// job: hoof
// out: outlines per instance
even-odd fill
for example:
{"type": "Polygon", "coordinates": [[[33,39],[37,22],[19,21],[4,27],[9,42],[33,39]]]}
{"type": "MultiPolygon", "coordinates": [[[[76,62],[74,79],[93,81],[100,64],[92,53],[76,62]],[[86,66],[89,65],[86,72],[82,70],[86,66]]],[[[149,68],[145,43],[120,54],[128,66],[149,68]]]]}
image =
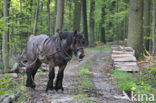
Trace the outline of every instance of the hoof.
{"type": "Polygon", "coordinates": [[[55,90],[47,90],[45,91],[49,94],[54,94],[55,92],[55,90]]]}
{"type": "Polygon", "coordinates": [[[63,93],[63,91],[64,90],[61,89],[57,90],[57,93],[63,93]]]}
{"type": "Polygon", "coordinates": [[[33,89],[37,86],[33,83],[34,84],[26,84],[26,87],[29,87],[33,89]]]}
{"type": "Polygon", "coordinates": [[[64,91],[64,88],[62,86],[61,88],[55,87],[56,92],[57,91],[61,90],[64,91]]]}

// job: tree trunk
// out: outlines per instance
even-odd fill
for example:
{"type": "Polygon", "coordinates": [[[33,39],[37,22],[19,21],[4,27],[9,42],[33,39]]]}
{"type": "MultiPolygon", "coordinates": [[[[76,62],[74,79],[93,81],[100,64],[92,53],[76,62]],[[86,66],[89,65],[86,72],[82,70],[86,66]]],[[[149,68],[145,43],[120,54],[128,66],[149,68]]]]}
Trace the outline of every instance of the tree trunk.
{"type": "MultiPolygon", "coordinates": [[[[43,18],[41,14],[40,19],[40,32],[42,32],[42,27],[43,29],[42,25],[43,27],[43,18]]],[[[41,0],[40,12],[42,15],[43,11],[43,0],[41,0]]]]}
{"type": "Polygon", "coordinates": [[[57,0],[55,0],[55,10],[53,14],[53,19],[52,30],[52,34],[56,33],[55,32],[56,19],[57,11],[57,0]]]}
{"type": "Polygon", "coordinates": [[[69,30],[72,29],[72,20],[71,22],[72,18],[72,0],[69,0],[69,21],[70,19],[69,24],[69,29],[68,27],[69,30]]]}
{"type": "MultiPolygon", "coordinates": [[[[120,29],[119,26],[119,20],[117,19],[119,19],[117,15],[116,20],[117,24],[116,22],[116,28],[117,40],[117,44],[119,45],[120,36],[119,29],[120,29]]],[[[117,0],[116,5],[117,13],[119,12],[118,8],[119,10],[118,4],[119,6],[119,1],[117,0]]]]}
{"type": "Polygon", "coordinates": [[[73,26],[73,30],[75,30],[80,31],[80,27],[81,15],[81,0],[74,0],[75,5],[74,10],[74,17],[73,26]]]}
{"type": "Polygon", "coordinates": [[[105,34],[105,29],[103,25],[104,25],[104,17],[106,13],[105,12],[105,7],[102,8],[101,21],[101,41],[104,43],[106,43],[105,34]]]}
{"type": "Polygon", "coordinates": [[[3,10],[4,8],[3,14],[4,12],[4,16],[5,20],[4,18],[5,28],[7,28],[4,32],[3,36],[2,47],[3,62],[4,67],[4,71],[5,73],[8,69],[9,65],[9,61],[8,56],[9,58],[9,51],[8,53],[9,49],[8,46],[9,44],[8,39],[9,35],[8,28],[8,24],[9,10],[8,3],[10,2],[8,0],[4,0],[4,4],[2,5],[4,5],[3,10]]]}
{"type": "Polygon", "coordinates": [[[95,45],[94,40],[94,16],[95,4],[95,0],[91,0],[90,5],[90,39],[89,44],[90,46],[94,46],[95,45]]]}
{"type": "Polygon", "coordinates": [[[34,23],[33,34],[34,35],[36,35],[37,27],[38,18],[39,12],[39,4],[40,0],[37,0],[37,4],[35,17],[34,23]]]}
{"type": "Polygon", "coordinates": [[[87,7],[86,2],[86,0],[82,0],[82,12],[83,20],[82,18],[83,22],[83,30],[85,38],[85,46],[88,46],[88,30],[87,17],[87,10],[86,5],[87,7]]]}
{"type": "Polygon", "coordinates": [[[153,43],[154,41],[153,46],[153,52],[154,56],[156,53],[156,1],[154,0],[153,1],[153,5],[154,17],[154,39],[153,43]]]}
{"type": "Polygon", "coordinates": [[[143,0],[130,0],[130,5],[129,20],[128,35],[128,45],[132,47],[133,49],[134,47],[136,57],[138,58],[138,57],[142,56],[143,52],[144,54],[143,43],[143,0]]]}
{"type": "Polygon", "coordinates": [[[145,46],[146,50],[150,51],[149,50],[150,42],[151,39],[150,38],[150,23],[151,9],[151,2],[152,4],[151,0],[144,0],[144,30],[145,42],[145,46]]]}
{"type": "Polygon", "coordinates": [[[48,29],[48,35],[52,34],[49,32],[51,32],[50,27],[51,29],[50,24],[50,5],[49,7],[50,3],[50,0],[47,0],[47,7],[48,19],[47,17],[48,21],[47,19],[48,29]]]}
{"type": "Polygon", "coordinates": [[[55,31],[58,30],[56,29],[62,30],[64,17],[64,0],[57,0],[57,13],[56,18],[55,31]]]}

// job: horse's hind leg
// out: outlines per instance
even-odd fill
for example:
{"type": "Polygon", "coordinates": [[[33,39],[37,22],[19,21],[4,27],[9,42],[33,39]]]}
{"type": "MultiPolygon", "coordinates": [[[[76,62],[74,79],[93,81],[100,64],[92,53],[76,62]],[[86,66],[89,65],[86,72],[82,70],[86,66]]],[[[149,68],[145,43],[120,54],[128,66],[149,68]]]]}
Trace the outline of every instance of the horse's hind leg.
{"type": "Polygon", "coordinates": [[[27,77],[26,86],[28,87],[35,88],[36,84],[35,86],[34,79],[35,75],[38,69],[41,65],[41,63],[38,59],[35,64],[34,65],[34,66],[27,68],[26,73],[27,73],[27,77]]]}
{"type": "Polygon", "coordinates": [[[32,72],[32,77],[34,81],[35,75],[38,69],[41,65],[42,64],[40,60],[36,60],[38,61],[36,62],[32,72]]]}
{"type": "Polygon", "coordinates": [[[29,67],[29,69],[28,67],[26,71],[27,75],[26,86],[28,87],[35,88],[35,85],[33,81],[32,73],[33,67],[29,67]]]}
{"type": "Polygon", "coordinates": [[[55,71],[53,66],[50,66],[49,71],[49,82],[48,80],[46,91],[51,90],[52,92],[53,88],[53,80],[55,76],[55,71]]]}
{"type": "Polygon", "coordinates": [[[62,66],[59,68],[59,69],[56,82],[55,86],[55,90],[58,91],[60,89],[63,91],[64,90],[62,85],[64,74],[64,70],[66,66],[66,64],[62,66]]]}

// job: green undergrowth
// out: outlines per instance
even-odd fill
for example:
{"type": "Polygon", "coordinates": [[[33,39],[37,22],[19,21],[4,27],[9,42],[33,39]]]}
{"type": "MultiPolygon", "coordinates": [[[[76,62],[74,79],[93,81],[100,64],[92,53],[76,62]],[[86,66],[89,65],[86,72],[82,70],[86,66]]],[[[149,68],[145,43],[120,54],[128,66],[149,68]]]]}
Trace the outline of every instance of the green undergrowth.
{"type": "Polygon", "coordinates": [[[28,95],[29,93],[26,89],[23,83],[23,82],[15,80],[7,75],[4,76],[6,77],[0,78],[0,96],[5,95],[12,95],[13,94],[17,96],[16,103],[25,103],[25,102],[30,100],[31,99],[28,95]]]}
{"type": "Polygon", "coordinates": [[[13,91],[19,88],[15,85],[19,85],[14,81],[10,78],[10,77],[6,75],[5,77],[0,78],[0,96],[7,94],[14,94],[17,92],[13,91]]]}
{"type": "Polygon", "coordinates": [[[155,73],[152,69],[155,69],[156,70],[155,68],[151,68],[149,69],[145,72],[140,71],[139,73],[131,73],[117,70],[113,70],[112,75],[113,78],[116,83],[119,90],[130,91],[132,91],[137,94],[145,94],[149,95],[152,94],[156,96],[156,88],[152,87],[154,86],[156,82],[155,78],[156,75],[155,75],[156,71],[155,73]],[[155,77],[152,77],[153,79],[152,81],[151,77],[149,75],[147,77],[146,72],[153,72],[151,76],[153,76],[155,77]]]}
{"type": "Polygon", "coordinates": [[[89,77],[90,75],[89,69],[91,68],[90,63],[87,64],[89,65],[80,68],[77,73],[79,75],[81,82],[80,86],[81,84],[81,86],[79,90],[78,89],[78,93],[74,98],[75,101],[79,101],[80,100],[81,102],[81,99],[83,103],[93,103],[89,98],[88,93],[87,92],[91,91],[93,87],[93,83],[91,81],[89,77]]]}

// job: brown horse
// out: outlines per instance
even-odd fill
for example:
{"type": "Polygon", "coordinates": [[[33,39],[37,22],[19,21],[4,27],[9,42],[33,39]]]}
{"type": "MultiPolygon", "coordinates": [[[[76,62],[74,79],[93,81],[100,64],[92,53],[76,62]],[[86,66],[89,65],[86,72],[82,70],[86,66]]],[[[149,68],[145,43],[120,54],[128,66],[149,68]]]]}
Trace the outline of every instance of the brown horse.
{"type": "Polygon", "coordinates": [[[60,89],[61,90],[63,90],[62,82],[63,80],[64,70],[67,64],[67,62],[71,60],[73,54],[79,58],[80,59],[82,59],[84,57],[84,53],[83,49],[84,41],[83,33],[82,33],[75,31],[76,32],[68,31],[64,31],[62,32],[58,32],[54,35],[51,37],[46,36],[48,35],[44,35],[42,34],[37,36],[33,36],[28,40],[27,45],[26,53],[27,59],[27,64],[24,64],[22,61],[21,63],[25,66],[27,67],[26,74],[27,72],[27,77],[26,86],[28,87],[35,88],[35,84],[34,81],[35,75],[38,69],[41,65],[43,63],[45,63],[49,65],[49,82],[48,80],[46,91],[55,89],[54,88],[53,85],[53,80],[55,76],[55,72],[54,68],[55,66],[59,66],[59,69],[56,81],[55,88],[56,91],[60,89]]]}

